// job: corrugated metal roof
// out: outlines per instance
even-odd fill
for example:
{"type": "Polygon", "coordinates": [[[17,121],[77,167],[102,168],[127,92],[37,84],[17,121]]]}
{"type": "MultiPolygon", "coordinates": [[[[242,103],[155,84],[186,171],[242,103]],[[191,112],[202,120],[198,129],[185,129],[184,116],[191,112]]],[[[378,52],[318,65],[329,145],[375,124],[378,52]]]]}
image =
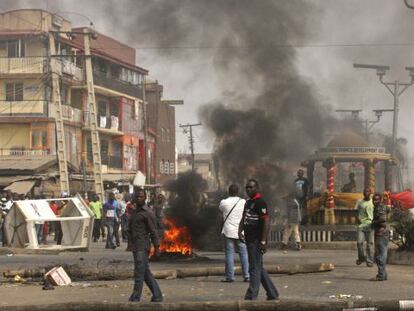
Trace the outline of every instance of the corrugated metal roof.
{"type": "Polygon", "coordinates": [[[36,181],[34,180],[30,180],[28,181],[16,181],[11,184],[12,185],[7,186],[4,190],[9,190],[13,193],[21,194],[26,195],[33,187],[36,181]]]}
{"type": "Polygon", "coordinates": [[[0,157],[0,171],[12,170],[19,171],[32,171],[34,172],[45,167],[47,167],[57,162],[57,157],[52,155],[53,156],[16,156],[8,157],[10,156],[0,157]]]}

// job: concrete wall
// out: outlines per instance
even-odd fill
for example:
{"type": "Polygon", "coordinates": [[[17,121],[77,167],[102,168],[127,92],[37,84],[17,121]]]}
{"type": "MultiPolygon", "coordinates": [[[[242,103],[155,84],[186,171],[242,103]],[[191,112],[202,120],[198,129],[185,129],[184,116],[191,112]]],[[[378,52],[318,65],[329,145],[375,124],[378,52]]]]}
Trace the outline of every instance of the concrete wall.
{"type": "Polygon", "coordinates": [[[30,124],[0,124],[0,148],[4,149],[19,148],[23,147],[29,149],[30,147],[30,124]]]}
{"type": "Polygon", "coordinates": [[[71,28],[71,23],[65,19],[61,18],[60,19],[62,26],[58,28],[58,27],[52,24],[52,14],[46,11],[34,9],[24,9],[22,10],[18,10],[10,11],[0,14],[0,31],[29,31],[27,30],[36,31],[43,31],[54,30],[69,31],[71,28]]]}

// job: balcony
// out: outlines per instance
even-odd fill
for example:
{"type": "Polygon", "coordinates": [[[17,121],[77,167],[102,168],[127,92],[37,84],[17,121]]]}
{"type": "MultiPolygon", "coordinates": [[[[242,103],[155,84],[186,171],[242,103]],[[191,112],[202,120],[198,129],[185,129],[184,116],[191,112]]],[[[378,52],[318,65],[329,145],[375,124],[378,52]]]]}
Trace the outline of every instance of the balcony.
{"type": "MultiPolygon", "coordinates": [[[[68,121],[73,122],[82,123],[82,111],[78,109],[72,107],[68,105],[63,104],[61,105],[62,109],[62,116],[64,121],[68,121]]],[[[49,117],[57,119],[57,110],[55,105],[51,103],[49,105],[49,117]]]]}
{"type": "Polygon", "coordinates": [[[64,60],[60,61],[61,65],[61,72],[70,76],[75,80],[78,81],[83,81],[83,69],[76,66],[76,64],[67,60],[64,60]]]}
{"type": "Polygon", "coordinates": [[[0,57],[0,76],[5,74],[9,75],[11,74],[15,75],[26,74],[41,74],[47,72],[48,64],[47,58],[43,57],[32,57],[14,58],[0,57]]]}
{"type": "Polygon", "coordinates": [[[50,150],[48,149],[30,149],[20,148],[6,149],[0,148],[0,156],[41,156],[50,155],[50,150]]]}
{"type": "Polygon", "coordinates": [[[126,82],[122,82],[114,77],[107,77],[106,73],[100,72],[95,70],[93,74],[94,80],[94,86],[100,86],[107,89],[115,91],[119,93],[125,94],[135,98],[141,98],[142,94],[140,86],[131,84],[126,82]]]}
{"type": "MultiPolygon", "coordinates": [[[[108,116],[98,116],[97,124],[97,128],[100,132],[111,135],[116,135],[121,136],[125,134],[120,130],[121,126],[120,125],[120,121],[118,117],[114,116],[106,117],[108,116]]],[[[83,114],[83,119],[85,127],[84,130],[90,130],[90,114],[88,111],[84,111],[83,114]]]]}
{"type": "Polygon", "coordinates": [[[47,101],[43,100],[32,100],[14,101],[10,101],[0,100],[0,117],[8,116],[6,117],[15,116],[46,116],[47,112],[47,101]]]}

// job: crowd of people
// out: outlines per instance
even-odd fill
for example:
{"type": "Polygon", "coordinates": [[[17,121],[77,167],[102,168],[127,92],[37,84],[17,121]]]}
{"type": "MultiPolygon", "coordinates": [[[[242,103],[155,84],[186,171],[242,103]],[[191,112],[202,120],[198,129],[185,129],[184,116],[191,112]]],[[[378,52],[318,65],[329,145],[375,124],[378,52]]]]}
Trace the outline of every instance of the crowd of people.
{"type": "MultiPolygon", "coordinates": [[[[149,253],[152,243],[156,257],[159,253],[159,245],[164,234],[163,213],[165,202],[164,194],[152,192],[147,201],[147,192],[143,189],[136,189],[134,194],[121,193],[115,189],[107,192],[107,198],[103,203],[96,194],[92,193],[85,200],[94,214],[93,242],[105,241],[105,248],[114,249],[121,245],[121,240],[127,243],[127,250],[132,252],[134,260],[134,286],[129,301],[140,301],[144,282],[148,286],[152,294],[151,301],[158,302],[163,300],[161,289],[150,271],[149,262],[149,253]]],[[[268,300],[276,300],[280,297],[278,291],[263,266],[263,256],[267,250],[267,241],[270,228],[270,221],[268,206],[259,191],[259,182],[251,178],[245,185],[246,199],[240,198],[238,185],[233,184],[228,187],[228,197],[220,202],[219,209],[222,215],[222,233],[225,246],[225,277],[222,282],[231,283],[235,281],[234,266],[234,255],[237,248],[242,266],[243,281],[249,284],[245,296],[245,300],[257,300],[259,292],[260,284],[264,287],[268,300]]],[[[363,192],[363,199],[357,202],[356,207],[358,212],[357,239],[358,258],[355,264],[360,265],[364,263],[371,268],[375,262],[378,270],[375,281],[387,281],[386,265],[389,236],[389,228],[387,222],[391,203],[387,194],[372,193],[372,189],[366,188],[363,192]]],[[[290,191],[285,195],[287,211],[287,219],[283,235],[282,248],[286,248],[292,235],[296,250],[302,250],[299,227],[306,217],[306,200],[308,196],[308,182],[304,175],[303,170],[299,170],[290,191]]],[[[57,245],[62,243],[62,231],[59,221],[49,225],[41,222],[35,224],[39,243],[48,243],[47,235],[53,231],[57,245]]],[[[13,200],[31,199],[27,197],[19,197],[7,191],[1,195],[2,221],[13,204],[13,200]]],[[[64,207],[59,200],[49,200],[50,207],[56,215],[61,215],[64,207]]],[[[354,179],[350,187],[354,190],[354,179]]]]}

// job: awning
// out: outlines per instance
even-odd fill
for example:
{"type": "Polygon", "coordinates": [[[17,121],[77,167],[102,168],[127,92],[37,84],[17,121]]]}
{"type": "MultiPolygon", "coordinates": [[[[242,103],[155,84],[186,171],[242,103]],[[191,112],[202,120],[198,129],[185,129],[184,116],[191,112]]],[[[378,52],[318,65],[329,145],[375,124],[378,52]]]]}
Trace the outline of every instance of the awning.
{"type": "Polygon", "coordinates": [[[8,190],[12,192],[13,193],[22,194],[24,195],[28,193],[33,187],[36,181],[34,180],[31,180],[27,181],[18,181],[14,182],[5,188],[4,190],[8,190]]]}

